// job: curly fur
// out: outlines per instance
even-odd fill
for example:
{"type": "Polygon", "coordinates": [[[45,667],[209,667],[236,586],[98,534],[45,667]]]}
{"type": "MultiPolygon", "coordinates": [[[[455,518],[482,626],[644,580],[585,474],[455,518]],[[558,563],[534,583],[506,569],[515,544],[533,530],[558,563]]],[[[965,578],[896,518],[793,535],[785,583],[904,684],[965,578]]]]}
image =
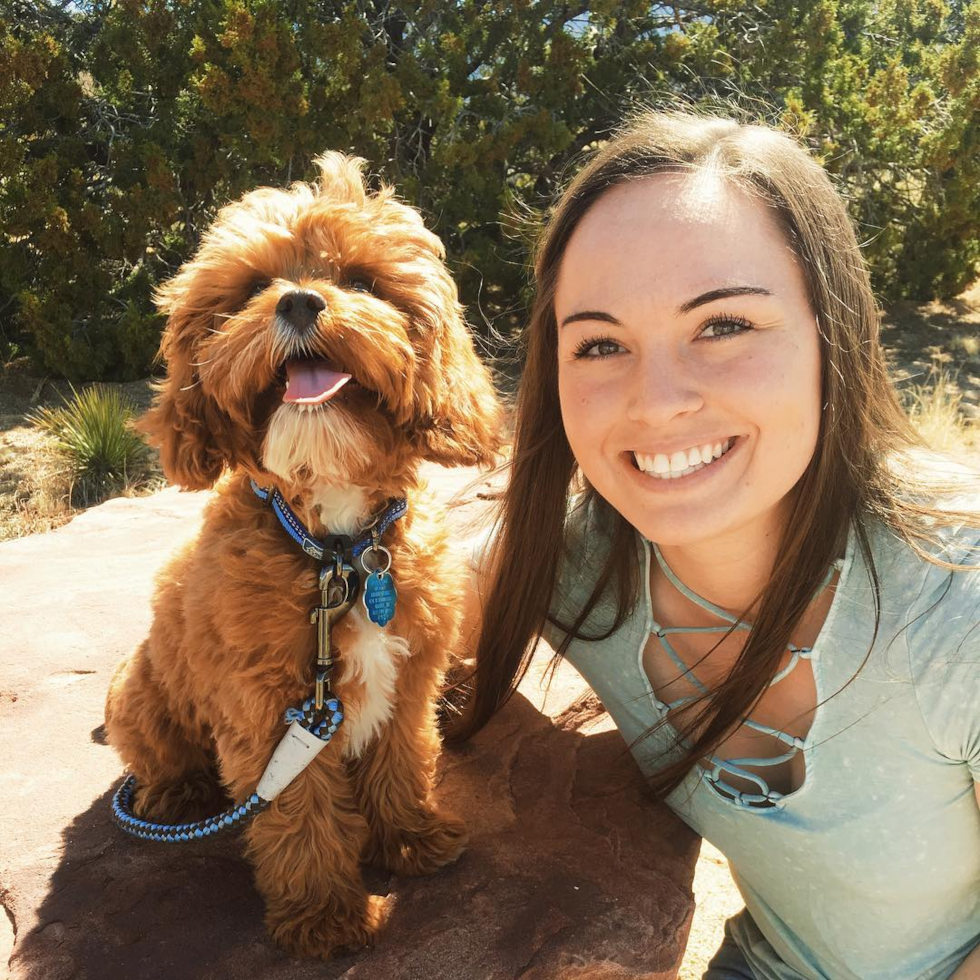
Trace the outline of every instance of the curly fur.
{"type": "Polygon", "coordinates": [[[318,603],[317,567],[283,532],[271,511],[250,491],[249,480],[277,485],[313,533],[355,533],[393,496],[407,496],[409,512],[385,533],[398,589],[397,611],[385,630],[371,623],[358,606],[332,627],[338,662],[333,685],[348,717],[333,741],[245,832],[271,936],[292,954],[323,957],[370,943],[385,919],[385,900],[365,892],[358,862],[375,861],[400,874],[427,874],[460,855],[467,838],[462,824],[432,806],[432,778],[439,745],[433,702],[459,627],[463,567],[449,553],[443,515],[416,474],[423,459],[450,465],[491,464],[497,445],[498,408],[488,373],[474,352],[440,242],[388,187],[371,194],[363,184],[360,161],[330,152],[319,159],[316,183],[256,190],[221,211],[197,253],[158,294],[168,322],[160,349],[168,371],[141,426],[157,446],[170,481],[192,490],[217,485],[199,536],[174,557],[158,580],[150,637],[116,670],[105,705],[108,737],[139,781],[135,806],[142,817],[172,821],[198,818],[252,792],[283,732],[283,712],[311,694],[316,641],[308,610],[318,603]],[[295,355],[322,357],[353,376],[354,381],[316,409],[284,402],[282,364],[295,355]],[[299,339],[275,311],[280,296],[296,287],[316,291],[326,303],[311,332],[299,339]]]}

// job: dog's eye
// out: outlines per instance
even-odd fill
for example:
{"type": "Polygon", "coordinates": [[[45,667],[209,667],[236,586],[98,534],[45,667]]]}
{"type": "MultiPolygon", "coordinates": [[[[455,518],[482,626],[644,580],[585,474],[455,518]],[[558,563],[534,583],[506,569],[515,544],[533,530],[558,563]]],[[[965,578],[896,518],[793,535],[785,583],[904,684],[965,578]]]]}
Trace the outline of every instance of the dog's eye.
{"type": "Polygon", "coordinates": [[[371,293],[374,292],[375,280],[364,277],[355,277],[348,281],[348,288],[354,291],[371,293]]]}
{"type": "Polygon", "coordinates": [[[271,281],[267,279],[258,279],[251,284],[248,291],[248,299],[253,299],[266,289],[271,285],[271,281]]]}

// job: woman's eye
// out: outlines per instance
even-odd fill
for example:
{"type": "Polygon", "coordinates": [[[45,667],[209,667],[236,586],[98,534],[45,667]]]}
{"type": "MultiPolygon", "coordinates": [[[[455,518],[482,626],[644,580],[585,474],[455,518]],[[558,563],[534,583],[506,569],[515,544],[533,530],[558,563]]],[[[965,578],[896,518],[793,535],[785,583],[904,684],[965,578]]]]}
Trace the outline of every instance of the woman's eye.
{"type": "Polygon", "coordinates": [[[623,348],[616,342],[607,338],[589,338],[582,341],[575,349],[572,355],[576,358],[603,358],[614,354],[623,348]]]}
{"type": "Polygon", "coordinates": [[[710,319],[702,328],[699,337],[708,340],[717,340],[743,333],[752,329],[751,324],[746,320],[740,317],[726,316],[710,319]]]}

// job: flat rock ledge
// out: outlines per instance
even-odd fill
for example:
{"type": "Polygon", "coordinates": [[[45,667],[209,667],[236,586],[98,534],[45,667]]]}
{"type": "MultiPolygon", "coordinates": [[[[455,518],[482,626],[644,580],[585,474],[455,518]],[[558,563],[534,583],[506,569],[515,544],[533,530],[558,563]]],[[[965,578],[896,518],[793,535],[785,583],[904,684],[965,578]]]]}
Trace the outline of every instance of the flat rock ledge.
{"type": "MultiPolygon", "coordinates": [[[[0,616],[0,743],[5,801],[0,810],[0,896],[9,924],[5,936],[0,915],[0,964],[8,961],[11,980],[185,980],[344,978],[351,980],[608,980],[674,978],[679,967],[694,911],[691,887],[699,840],[670,810],[651,799],[602,706],[570,667],[562,666],[545,692],[541,664],[532,669],[517,696],[471,744],[443,755],[438,791],[443,806],[468,821],[471,846],[456,864],[428,878],[408,879],[367,867],[364,876],[373,892],[391,896],[390,925],[372,949],[326,962],[291,959],[271,944],[262,927],[262,905],[235,837],[182,846],[145,844],[126,837],[109,820],[109,800],[123,773],[115,753],[103,743],[102,710],[108,680],[116,661],[146,634],[153,574],[177,542],[194,531],[207,495],[166,490],[149,498],[111,500],[56,531],[0,545],[0,580],[5,584],[0,616]]],[[[475,472],[431,468],[432,482],[448,500],[475,472]]],[[[450,518],[458,528],[483,506],[472,488],[450,518]]]]}

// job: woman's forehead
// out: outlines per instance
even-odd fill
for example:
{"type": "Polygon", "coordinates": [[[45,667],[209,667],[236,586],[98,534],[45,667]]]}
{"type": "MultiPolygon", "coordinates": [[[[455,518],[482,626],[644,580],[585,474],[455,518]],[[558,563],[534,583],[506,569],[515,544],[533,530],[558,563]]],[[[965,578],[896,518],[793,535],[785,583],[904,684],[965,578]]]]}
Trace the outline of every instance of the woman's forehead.
{"type": "Polygon", "coordinates": [[[619,184],[600,197],[579,222],[568,243],[559,268],[557,304],[600,297],[617,283],[631,288],[652,281],[670,295],[748,281],[777,291],[802,287],[799,269],[784,233],[770,207],[718,175],[703,171],[690,174],[661,174],[619,184]]]}

